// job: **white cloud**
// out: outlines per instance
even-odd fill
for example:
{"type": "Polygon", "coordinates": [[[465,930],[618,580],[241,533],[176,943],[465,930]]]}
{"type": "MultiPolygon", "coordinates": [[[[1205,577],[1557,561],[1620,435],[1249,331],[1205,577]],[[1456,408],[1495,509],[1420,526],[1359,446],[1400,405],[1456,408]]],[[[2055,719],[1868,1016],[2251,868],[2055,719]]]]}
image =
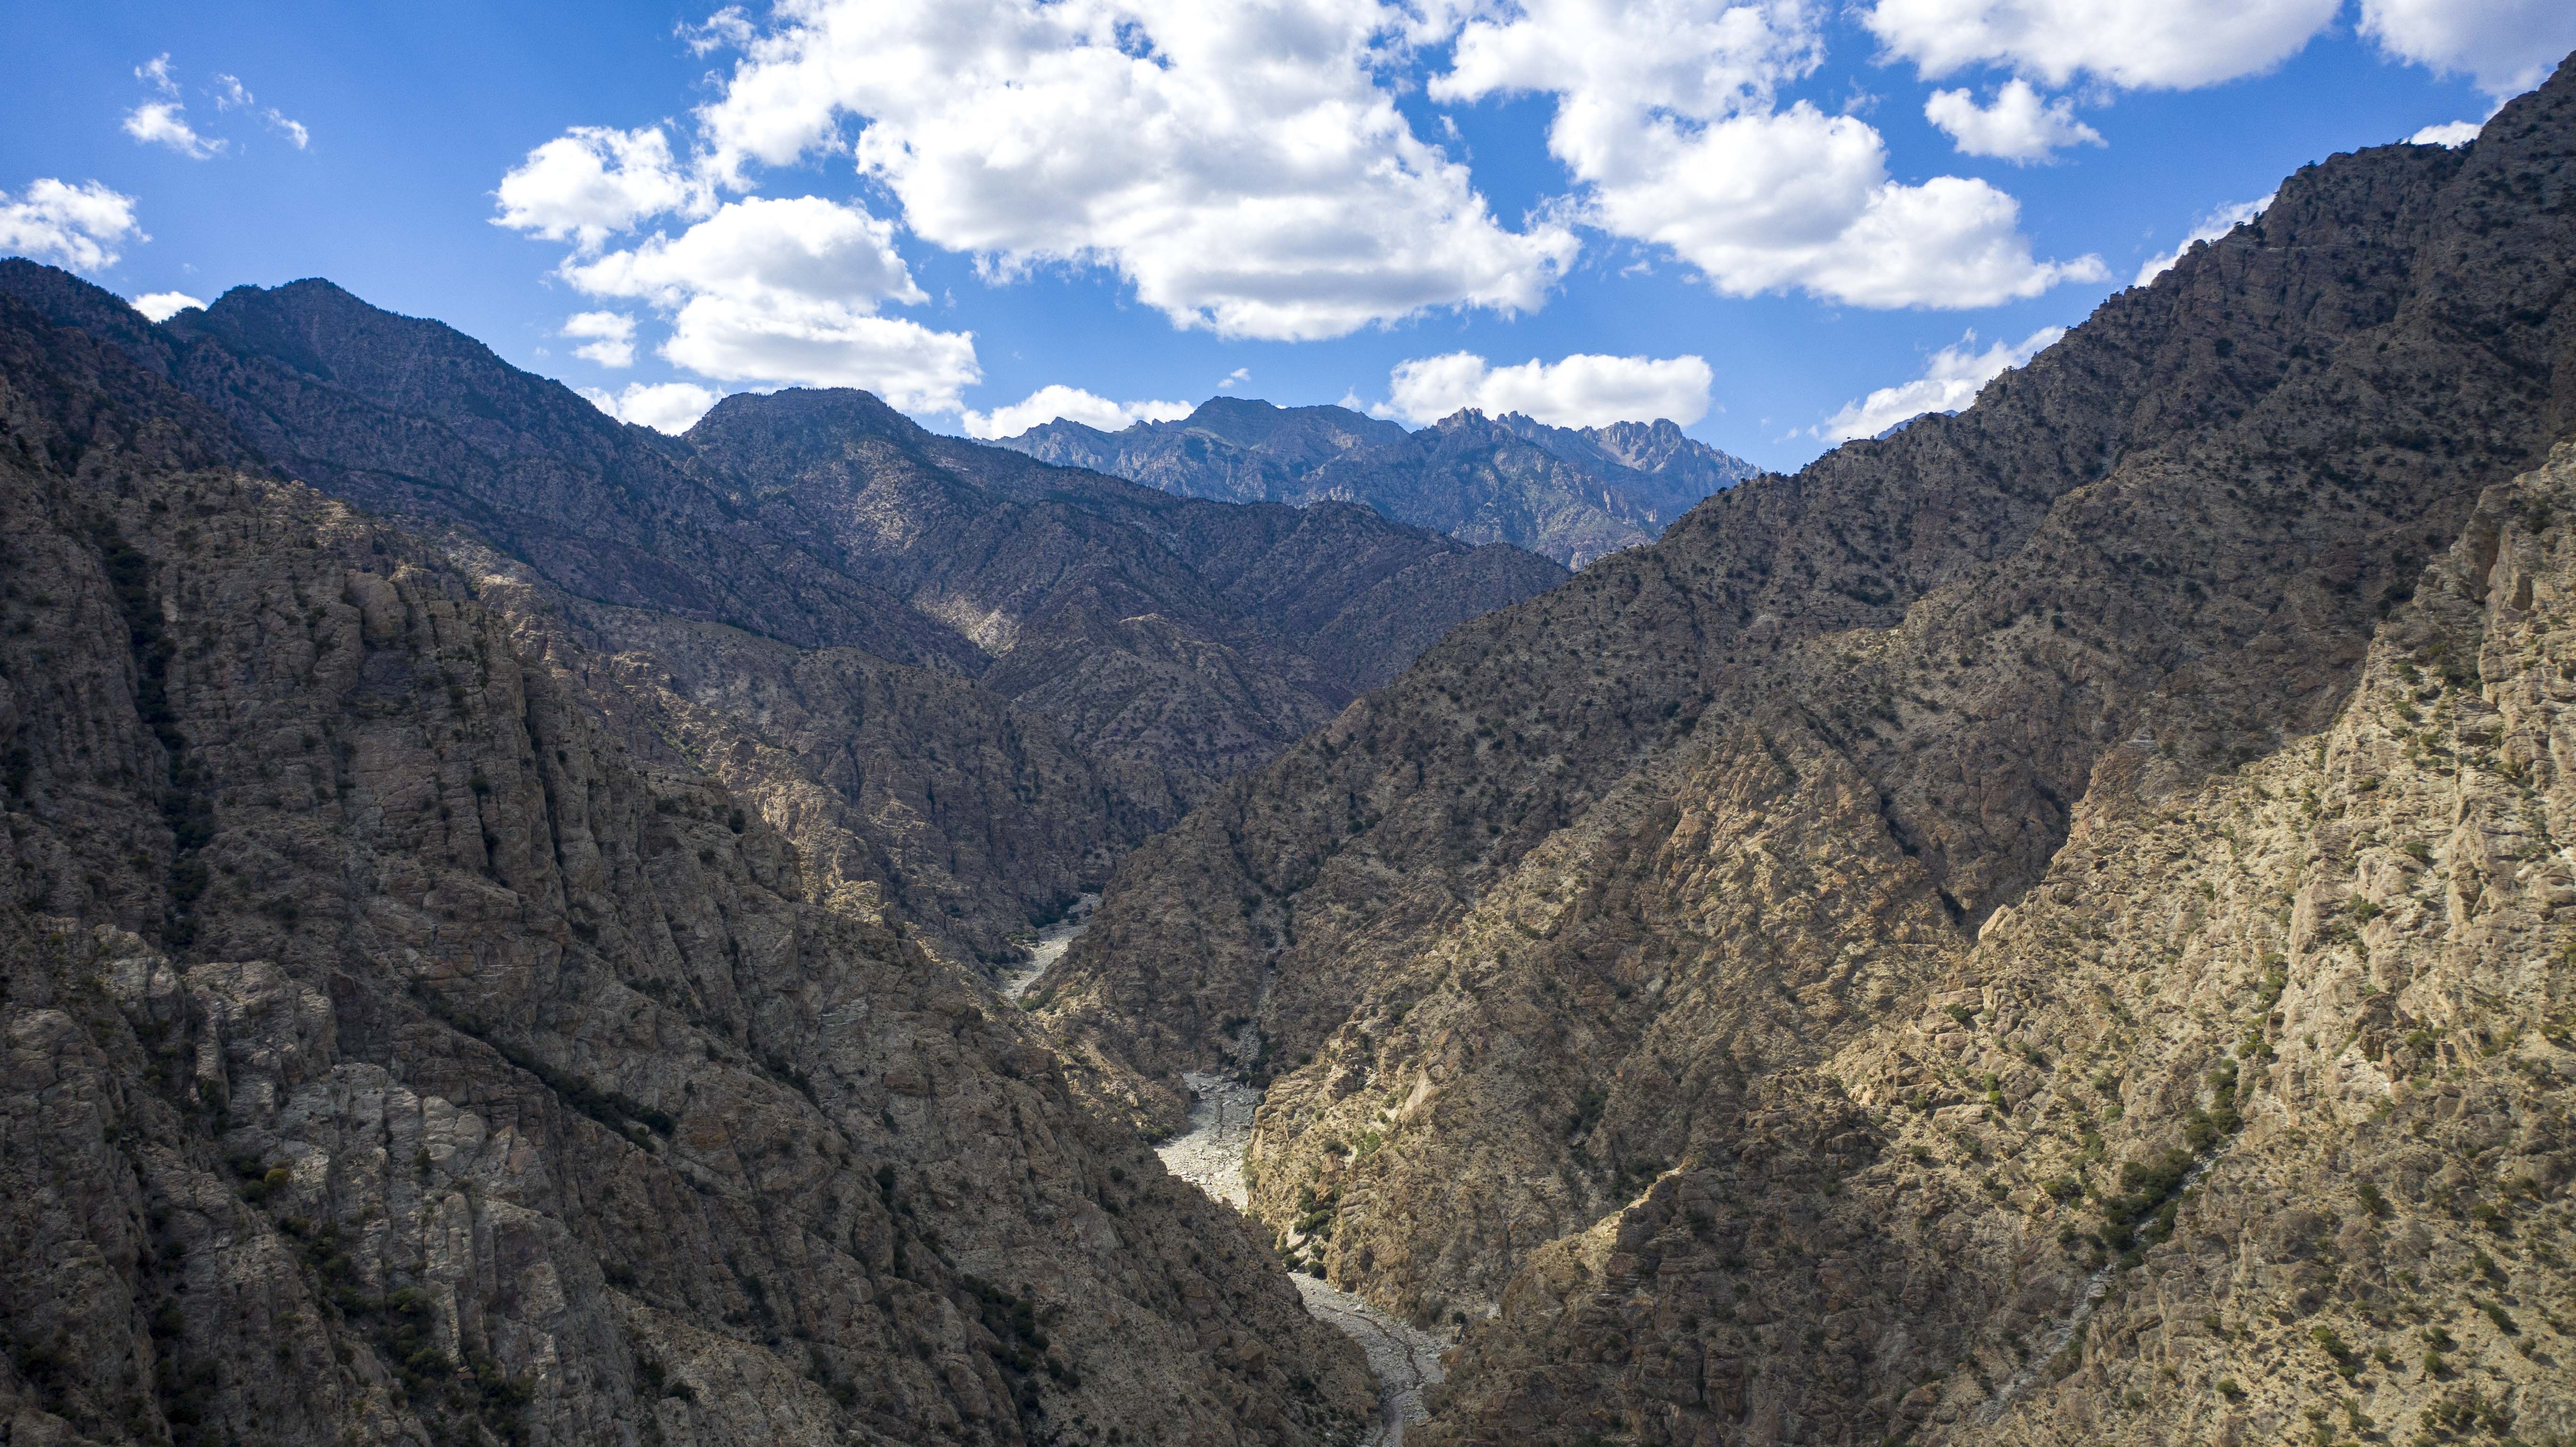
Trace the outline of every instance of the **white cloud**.
{"type": "Polygon", "coordinates": [[[615,395],[602,388],[580,388],[580,394],[604,412],[620,420],[675,435],[686,431],[720,399],[719,392],[682,381],[656,384],[631,383],[615,395]]]}
{"type": "Polygon", "coordinates": [[[1010,437],[1060,417],[1105,431],[1117,431],[1141,421],[1168,421],[1188,416],[1195,408],[1189,403],[1162,401],[1118,403],[1081,389],[1050,383],[1020,402],[999,407],[987,414],[968,409],[961,412],[967,436],[982,439],[1010,437]]]}
{"type": "Polygon", "coordinates": [[[2005,83],[1989,106],[1979,107],[1968,89],[1934,91],[1924,107],[1927,120],[1952,137],[1960,153],[2004,159],[2023,164],[2048,159],[2055,150],[2081,144],[2104,145],[2100,133],[2074,117],[2071,100],[2063,97],[2045,103],[2029,82],[2016,78],[2005,83]]]}
{"type": "Polygon", "coordinates": [[[168,53],[164,53],[134,69],[135,77],[156,91],[166,96],[175,97],[179,95],[180,89],[173,72],[168,53]]]}
{"type": "Polygon", "coordinates": [[[1615,234],[1667,247],[1730,296],[1793,289],[1856,305],[1976,307],[2034,295],[2061,281],[2106,278],[2098,258],[2037,262],[2020,230],[2017,201],[1983,181],[1944,176],[1911,186],[1890,179],[1881,134],[1854,116],[1829,116],[1806,101],[1775,109],[1774,88],[1810,72],[1823,55],[1816,14],[1803,0],[1659,0],[1615,13],[1595,0],[1530,0],[1509,18],[1471,20],[1458,37],[1453,68],[1429,83],[1433,99],[1462,101],[1535,90],[1558,98],[1547,145],[1585,187],[1580,219],[1615,234]]]}
{"type": "Polygon", "coordinates": [[[2143,265],[2132,285],[2142,286],[2150,284],[2157,276],[2177,263],[2195,243],[2217,240],[2239,225],[2252,220],[2268,207],[2275,196],[2268,194],[2256,200],[2225,205],[2203,216],[2173,251],[2153,257],[2143,265]]]}
{"type": "MultiPolygon", "coordinates": [[[[1876,0],[1861,18],[1893,54],[1912,61],[1927,78],[1941,78],[1970,65],[1992,64],[2063,87],[2081,73],[2123,88],[2192,88],[2261,72],[2287,58],[2333,20],[2343,0],[1876,0]]],[[[2428,4],[2462,5],[2463,0],[2423,0],[2428,4]]]]}
{"type": "Polygon", "coordinates": [[[1219,390],[1230,390],[1248,381],[1251,375],[1248,367],[1237,367],[1217,383],[1219,390]]]}
{"type": "Polygon", "coordinates": [[[121,128],[138,143],[161,146],[192,159],[210,159],[224,152],[228,145],[224,140],[200,136],[185,119],[183,103],[167,100],[142,102],[124,118],[121,128]]]}
{"type": "Polygon", "coordinates": [[[1670,358],[1576,354],[1551,364],[1537,361],[1495,369],[1478,355],[1460,352],[1402,362],[1392,370],[1390,402],[1375,411],[1425,425],[1467,407],[1495,415],[1518,411],[1551,425],[1580,427],[1667,418],[1686,426],[1707,413],[1713,370],[1696,354],[1670,358]]]}
{"type": "Polygon", "coordinates": [[[2411,144],[2457,148],[2468,144],[2476,139],[2483,129],[2483,122],[2462,120],[2423,127],[2407,138],[2411,144]]]}
{"type": "Polygon", "coordinates": [[[887,299],[916,304],[927,300],[893,246],[893,226],[860,209],[809,196],[779,200],[754,197],[726,204],[673,240],[660,232],[632,248],[565,264],[562,275],[589,294],[647,299],[671,307],[696,294],[713,293],[742,296],[784,292],[843,301],[869,309],[887,299]]]}
{"type": "Polygon", "coordinates": [[[1264,7],[1212,6],[1178,0],[799,0],[776,28],[752,36],[722,95],[699,111],[715,175],[736,184],[753,163],[777,165],[840,148],[845,124],[859,125],[852,151],[863,173],[892,192],[911,231],[937,246],[978,255],[996,277],[1047,264],[1110,265],[1175,324],[1268,339],[1321,339],[1437,307],[1477,307],[1508,313],[1537,307],[1579,249],[1571,230],[1552,219],[1509,231],[1492,215],[1465,167],[1415,135],[1377,72],[1412,22],[1375,0],[1285,0],[1264,7]]]}
{"type": "Polygon", "coordinates": [[[2557,0],[2361,0],[2361,30],[2392,57],[2426,66],[2439,73],[2468,74],[2489,96],[2503,99],[2539,85],[2576,46],[2576,6],[2557,0]]]}
{"type": "Polygon", "coordinates": [[[607,311],[586,311],[569,316],[559,332],[561,336],[588,340],[573,353],[606,368],[617,369],[630,366],[634,358],[635,321],[631,315],[607,311]]]}
{"type": "Polygon", "coordinates": [[[2063,327],[2039,329],[2017,345],[1998,341],[1982,352],[1973,350],[1977,335],[1971,329],[1960,342],[1935,352],[1920,379],[1878,390],[1846,405],[1812,431],[1831,443],[1875,436],[1895,424],[1929,412],[1957,411],[1969,405],[1986,383],[2006,371],[2023,365],[2066,333],[2063,327]]]}
{"type": "Polygon", "coordinates": [[[85,272],[98,272],[117,263],[122,243],[148,241],[134,218],[135,200],[94,181],[77,186],[46,177],[32,182],[17,199],[0,191],[0,254],[15,254],[85,272]]]}
{"type": "Polygon", "coordinates": [[[857,387],[873,392],[898,409],[915,412],[958,411],[962,390],[980,380],[971,333],[940,333],[908,320],[875,316],[837,301],[780,294],[750,297],[699,296],[681,308],[661,355],[676,364],[709,377],[743,382],[857,387]]]}
{"type": "Polygon", "coordinates": [[[501,213],[493,223],[552,240],[572,240],[584,251],[596,250],[609,237],[653,216],[703,205],[702,194],[674,162],[667,139],[658,127],[624,131],[602,127],[579,127],[538,147],[504,176],[496,193],[501,213]]]}
{"type": "Polygon", "coordinates": [[[736,382],[864,387],[905,411],[958,411],[962,391],[980,379],[971,334],[934,331],[915,322],[875,315],[884,300],[916,304],[928,299],[893,246],[893,227],[862,210],[810,196],[778,200],[755,197],[727,203],[674,239],[660,232],[631,248],[566,262],[560,273],[578,289],[595,296],[639,299],[674,314],[672,338],[660,349],[666,360],[707,376],[736,382]]]}
{"type": "Polygon", "coordinates": [[[310,136],[308,129],[300,123],[285,116],[275,107],[258,107],[254,97],[236,76],[219,73],[214,77],[219,86],[216,92],[218,111],[241,109],[257,112],[266,123],[285,136],[297,150],[308,148],[310,136]]]}
{"type": "Polygon", "coordinates": [[[176,291],[143,294],[132,299],[130,305],[152,322],[159,323],[184,310],[205,308],[204,300],[176,291]]]}

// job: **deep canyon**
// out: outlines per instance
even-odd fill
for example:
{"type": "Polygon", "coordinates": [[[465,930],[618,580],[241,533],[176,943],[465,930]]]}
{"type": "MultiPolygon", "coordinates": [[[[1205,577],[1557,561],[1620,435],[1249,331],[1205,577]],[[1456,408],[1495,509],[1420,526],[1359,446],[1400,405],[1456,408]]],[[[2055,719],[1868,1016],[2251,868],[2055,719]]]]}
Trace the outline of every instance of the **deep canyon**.
{"type": "Polygon", "coordinates": [[[677,438],[626,425],[443,325],[381,311],[323,280],[240,290],[159,324],[65,271],[0,261],[0,1443],[1932,1444],[2576,1441],[2576,82],[2563,72],[2457,148],[2403,144],[2332,157],[1951,413],[1763,475],[1664,426],[1568,430],[1467,412],[1413,434],[1342,410],[1224,402],[1115,434],[1059,423],[993,447],[933,434],[862,391],[735,396],[677,438]]]}

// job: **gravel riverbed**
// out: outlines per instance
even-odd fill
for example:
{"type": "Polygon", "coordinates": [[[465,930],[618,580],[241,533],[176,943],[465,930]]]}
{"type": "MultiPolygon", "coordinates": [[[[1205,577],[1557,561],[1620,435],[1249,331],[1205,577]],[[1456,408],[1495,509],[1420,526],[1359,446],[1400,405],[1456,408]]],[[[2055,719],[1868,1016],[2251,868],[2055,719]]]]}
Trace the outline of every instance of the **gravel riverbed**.
{"type": "Polygon", "coordinates": [[[1014,1002],[1019,1001],[1044,973],[1061,959],[1072,943],[1087,927],[1100,900],[1098,893],[1081,894],[1065,918],[1041,930],[1028,960],[1006,970],[998,982],[1001,995],[1014,1002]]]}
{"type": "MultiPolygon", "coordinates": [[[[1406,1424],[1426,1420],[1422,1389],[1443,1379],[1439,1358],[1450,1343],[1390,1316],[1355,1295],[1336,1289],[1319,1278],[1299,1273],[1291,1276],[1309,1312],[1356,1340],[1382,1388],[1380,1421],[1365,1440],[1366,1447],[1400,1447],[1406,1424]]],[[[1157,1148],[1166,1167],[1213,1198],[1242,1212],[1248,1204],[1243,1165],[1261,1093],[1235,1078],[1190,1072],[1183,1079],[1195,1098],[1188,1131],[1157,1148]]],[[[1016,1002],[1053,966],[1087,927],[1100,897],[1085,893],[1063,920],[1043,930],[1028,960],[1006,971],[1000,982],[1001,994],[1016,1002]]]]}
{"type": "MultiPolygon", "coordinates": [[[[1382,1389],[1380,1421],[1366,1440],[1370,1447],[1399,1447],[1407,1424],[1427,1419],[1422,1389],[1443,1379],[1440,1358],[1448,1342],[1384,1313],[1356,1295],[1342,1291],[1313,1276],[1297,1273],[1291,1276],[1309,1312],[1353,1338],[1361,1348],[1382,1389]]],[[[1183,1079],[1196,1097],[1188,1131],[1157,1149],[1167,1167],[1215,1199],[1242,1210],[1248,1200],[1242,1169],[1260,1093],[1237,1080],[1189,1072],[1183,1079]]]]}

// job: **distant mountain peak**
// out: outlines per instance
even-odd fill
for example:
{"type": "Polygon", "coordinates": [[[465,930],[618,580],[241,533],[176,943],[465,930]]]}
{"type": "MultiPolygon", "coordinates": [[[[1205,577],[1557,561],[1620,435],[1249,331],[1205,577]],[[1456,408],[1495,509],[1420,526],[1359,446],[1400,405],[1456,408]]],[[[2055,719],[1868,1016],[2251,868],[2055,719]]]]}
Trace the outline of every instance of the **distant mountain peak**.
{"type": "Polygon", "coordinates": [[[1572,566],[1647,540],[1701,499],[1757,472],[1749,463],[1689,438],[1670,419],[1619,422],[1592,428],[1560,428],[1515,411],[1498,416],[1464,407],[1417,431],[1335,404],[1283,407],[1261,399],[1219,395],[1177,422],[1139,422],[1114,434],[1062,418],[993,444],[1056,463],[1111,473],[1170,493],[1231,501],[1273,501],[1302,505],[1329,499],[1362,501],[1393,520],[1433,528],[1472,542],[1505,542],[1544,553],[1572,566]]]}

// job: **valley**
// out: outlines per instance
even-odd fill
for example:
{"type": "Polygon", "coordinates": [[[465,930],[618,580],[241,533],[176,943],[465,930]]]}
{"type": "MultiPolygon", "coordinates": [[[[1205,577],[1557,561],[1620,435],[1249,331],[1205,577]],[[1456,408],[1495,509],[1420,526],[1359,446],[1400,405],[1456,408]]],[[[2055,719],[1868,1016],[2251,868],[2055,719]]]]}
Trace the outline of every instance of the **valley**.
{"type": "Polygon", "coordinates": [[[23,1443],[1111,1447],[1759,1447],[2576,1442],[2576,69],[2504,103],[2472,141],[2376,146],[2313,164],[1975,395],[1771,474],[1650,420],[1574,428],[1469,406],[1415,432],[1357,410],[1214,398],[1178,421],[1050,422],[990,446],[941,435],[853,387],[737,392],[675,435],[628,424],[460,333],[314,280],[236,289],[159,322],[64,269],[0,260],[0,1442],[23,1443]]]}

